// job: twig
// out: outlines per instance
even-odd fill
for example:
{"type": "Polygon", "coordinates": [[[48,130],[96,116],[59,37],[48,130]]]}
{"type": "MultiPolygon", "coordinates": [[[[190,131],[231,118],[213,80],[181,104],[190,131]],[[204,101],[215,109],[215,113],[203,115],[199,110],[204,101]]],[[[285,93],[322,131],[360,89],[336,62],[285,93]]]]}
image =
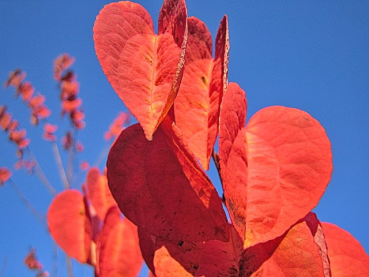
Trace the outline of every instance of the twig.
{"type": "Polygon", "coordinates": [[[109,143],[104,146],[104,147],[101,151],[96,159],[93,164],[94,167],[99,167],[104,159],[105,159],[108,154],[109,150],[110,152],[111,144],[109,143]]]}
{"type": "Polygon", "coordinates": [[[5,270],[7,263],[7,257],[5,257],[3,265],[0,273],[0,277],[2,277],[5,271],[5,270]]]}
{"type": "Polygon", "coordinates": [[[53,186],[51,185],[42,169],[33,153],[29,147],[28,148],[28,152],[33,160],[35,161],[35,170],[37,175],[41,181],[50,192],[54,197],[57,193],[53,186]]]}
{"type": "Polygon", "coordinates": [[[57,145],[54,140],[54,142],[52,142],[52,147],[54,154],[55,159],[58,169],[59,174],[62,181],[64,185],[64,188],[67,189],[70,187],[65,171],[60,154],[60,153],[59,149],[57,145]]]}
{"type": "Polygon", "coordinates": [[[38,212],[33,206],[27,199],[25,196],[18,187],[12,179],[9,179],[10,182],[12,186],[15,190],[16,192],[23,202],[31,211],[41,222],[43,225],[47,226],[45,218],[38,213],[38,212]]]}
{"type": "Polygon", "coordinates": [[[73,277],[73,272],[71,259],[69,255],[67,255],[67,261],[68,275],[69,277],[73,277]]]}

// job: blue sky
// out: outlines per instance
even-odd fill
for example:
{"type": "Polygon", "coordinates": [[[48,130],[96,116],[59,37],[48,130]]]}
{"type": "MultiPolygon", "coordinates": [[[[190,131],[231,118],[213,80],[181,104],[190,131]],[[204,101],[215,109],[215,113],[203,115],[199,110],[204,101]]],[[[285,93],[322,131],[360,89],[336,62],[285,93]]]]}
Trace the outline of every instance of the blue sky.
{"type": "MultiPolygon", "coordinates": [[[[187,0],[188,15],[198,17],[206,23],[214,38],[221,18],[226,13],[229,18],[230,45],[229,80],[236,82],[246,91],[248,102],[248,118],[263,107],[278,105],[299,108],[309,113],[323,124],[332,144],[334,170],[330,184],[315,211],[321,221],[331,222],[347,230],[359,240],[369,254],[369,215],[369,111],[369,1],[263,1],[187,0]]],[[[61,129],[68,124],[61,123],[59,95],[52,73],[52,63],[57,55],[66,52],[77,58],[73,68],[81,85],[80,90],[87,126],[78,136],[85,148],[79,159],[93,162],[107,143],[103,139],[103,134],[119,111],[126,109],[108,82],[95,55],[92,34],[92,29],[96,16],[107,1],[0,1],[0,81],[5,82],[10,71],[19,67],[27,72],[27,78],[39,92],[46,96],[46,103],[53,112],[49,122],[59,124],[61,129]]],[[[6,184],[0,190],[0,217],[2,221],[0,232],[0,273],[6,260],[4,276],[34,276],[23,264],[23,259],[31,247],[36,247],[38,257],[48,271],[52,271],[55,247],[46,229],[23,204],[10,185],[6,184]]],[[[0,88],[0,105],[8,105],[10,112],[21,121],[21,127],[26,128],[32,141],[30,147],[52,183],[59,190],[63,189],[54,164],[50,145],[40,139],[42,132],[41,128],[34,128],[28,124],[29,112],[24,104],[13,99],[14,90],[0,88]]],[[[45,214],[52,198],[36,177],[21,172],[16,172],[13,179],[36,208],[45,214]]],[[[16,160],[14,145],[9,143],[6,135],[3,131],[0,135],[0,166],[11,167],[16,160]]],[[[139,1],[152,15],[155,26],[162,1],[139,1]]],[[[64,256],[58,251],[58,276],[67,276],[64,256]]],[[[74,262],[75,276],[92,276],[90,269],[81,266],[74,262]]],[[[214,167],[209,174],[215,185],[220,186],[214,167]]],[[[82,173],[73,185],[78,188],[84,179],[82,173]]],[[[58,131],[59,139],[64,133],[58,131]]]]}

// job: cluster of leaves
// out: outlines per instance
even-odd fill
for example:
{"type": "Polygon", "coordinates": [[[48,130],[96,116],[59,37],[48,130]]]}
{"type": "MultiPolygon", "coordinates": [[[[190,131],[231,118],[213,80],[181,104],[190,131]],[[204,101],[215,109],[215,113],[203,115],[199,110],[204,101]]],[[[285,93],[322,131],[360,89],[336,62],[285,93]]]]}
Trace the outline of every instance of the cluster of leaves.
{"type": "Polygon", "coordinates": [[[266,108],[255,114],[245,126],[247,105],[245,93],[236,83],[228,83],[229,38],[227,16],[221,20],[215,41],[215,55],[212,59],[212,41],[210,33],[203,22],[193,17],[188,18],[184,0],[165,0],[159,15],[158,34],[155,34],[151,17],[142,6],[131,2],[112,3],[103,8],[97,18],[94,28],[95,49],[103,70],[112,86],[139,123],[123,130],[110,151],[107,164],[107,175],[109,187],[123,214],[137,226],[142,254],[153,275],[158,276],[362,276],[369,274],[369,258],[362,247],[351,235],[332,224],[320,222],[311,211],[318,203],[329,182],[332,171],[332,157],[330,143],[322,126],[307,113],[296,109],[277,106],[266,108]],[[211,157],[213,157],[223,186],[225,204],[230,217],[228,222],[220,197],[203,169],[208,170],[211,157]],[[219,155],[213,150],[219,134],[219,155]]]}

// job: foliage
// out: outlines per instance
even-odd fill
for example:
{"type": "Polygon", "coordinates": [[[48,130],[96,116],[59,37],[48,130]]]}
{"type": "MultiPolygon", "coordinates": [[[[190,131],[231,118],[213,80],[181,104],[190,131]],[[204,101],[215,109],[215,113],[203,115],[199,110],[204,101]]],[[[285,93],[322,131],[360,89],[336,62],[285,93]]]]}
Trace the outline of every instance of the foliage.
{"type": "MultiPolygon", "coordinates": [[[[97,17],[94,28],[95,49],[103,70],[112,86],[139,123],[124,129],[123,125],[128,124],[128,115],[121,112],[104,136],[106,140],[116,139],[110,151],[106,170],[102,171],[84,161],[80,167],[88,170],[85,184],[78,190],[71,188],[73,168],[64,169],[58,153],[56,131],[58,127],[47,122],[50,112],[44,104],[45,98],[40,94],[35,95],[32,84],[24,80],[26,76],[19,68],[11,73],[5,85],[16,87],[16,96],[20,96],[30,109],[32,124],[44,124],[43,138],[52,144],[65,190],[59,193],[45,180],[45,184],[55,196],[48,211],[47,222],[50,233],[58,245],[71,257],[94,268],[95,276],[137,276],[144,258],[152,276],[363,276],[369,275],[369,258],[362,247],[350,234],[334,225],[320,222],[311,210],[317,205],[329,182],[332,171],[332,159],[331,146],[324,129],[317,120],[301,110],[279,106],[268,107],[258,112],[246,123],[247,102],[244,90],[237,83],[228,83],[229,36],[227,15],[221,20],[215,41],[215,56],[211,36],[205,24],[197,18],[187,16],[185,0],[165,0],[159,15],[158,34],[155,34],[151,17],[142,6],[131,2],[120,2],[106,5],[97,17]],[[219,195],[206,173],[211,159],[215,161],[223,189],[223,196],[219,195]]],[[[73,157],[84,148],[77,138],[77,134],[85,125],[82,101],[78,96],[79,86],[76,75],[69,69],[75,59],[64,53],[55,60],[54,77],[60,87],[61,114],[69,118],[71,125],[62,140],[63,147],[73,157]]],[[[45,179],[35,159],[30,152],[27,134],[12,117],[5,106],[0,106],[0,126],[16,145],[19,159],[16,167],[38,172],[45,179]]],[[[26,265],[40,276],[48,276],[32,248],[25,260],[26,265]]],[[[12,183],[12,172],[7,168],[0,168],[0,184],[12,183]]]]}

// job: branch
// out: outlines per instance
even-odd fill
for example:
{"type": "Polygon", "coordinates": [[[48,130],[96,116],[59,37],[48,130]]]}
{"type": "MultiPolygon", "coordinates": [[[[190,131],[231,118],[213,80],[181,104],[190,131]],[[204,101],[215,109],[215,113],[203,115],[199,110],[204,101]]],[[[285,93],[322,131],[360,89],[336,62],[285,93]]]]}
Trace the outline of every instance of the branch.
{"type": "Polygon", "coordinates": [[[59,174],[62,181],[64,185],[64,188],[67,189],[70,187],[65,171],[61,158],[59,149],[54,140],[52,143],[52,148],[54,153],[54,157],[57,165],[59,174]]]}

